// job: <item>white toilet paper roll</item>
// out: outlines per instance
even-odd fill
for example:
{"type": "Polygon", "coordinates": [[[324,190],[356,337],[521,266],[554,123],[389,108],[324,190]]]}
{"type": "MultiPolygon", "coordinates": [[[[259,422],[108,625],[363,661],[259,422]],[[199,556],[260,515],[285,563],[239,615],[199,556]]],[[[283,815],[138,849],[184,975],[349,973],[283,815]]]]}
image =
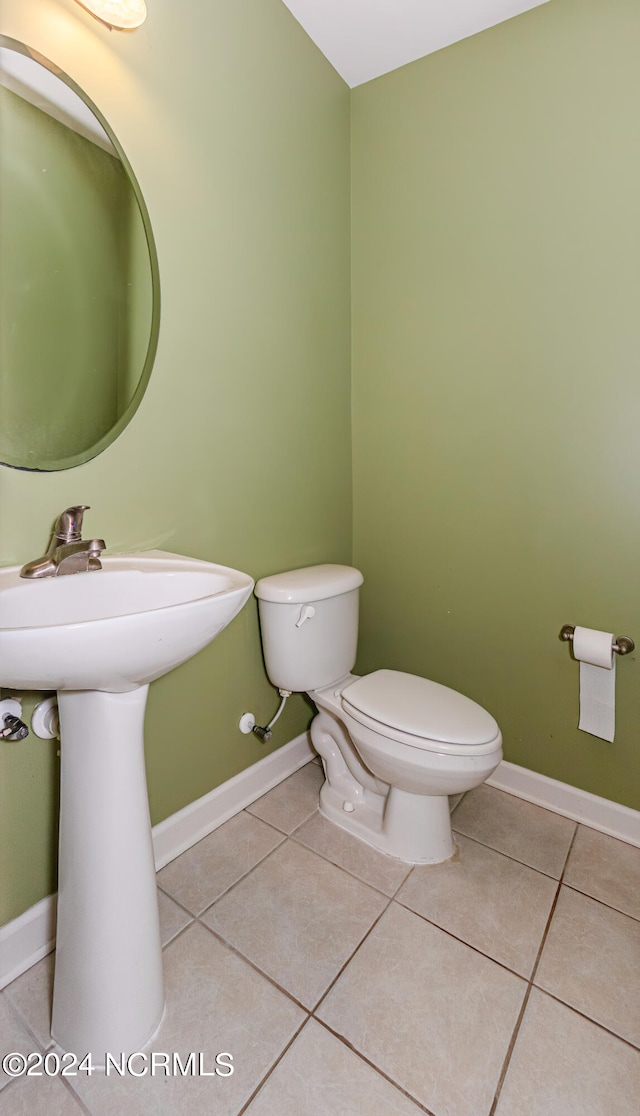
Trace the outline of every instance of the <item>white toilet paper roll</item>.
{"type": "Polygon", "coordinates": [[[575,658],[582,662],[588,663],[601,668],[611,669],[614,664],[614,658],[613,646],[615,639],[614,634],[583,627],[576,626],[574,631],[573,650],[575,658]]]}
{"type": "Polygon", "coordinates": [[[576,626],[574,632],[573,647],[574,657],[580,661],[580,710],[579,729],[613,743],[615,730],[615,659],[613,649],[615,638],[612,633],[576,626]]]}

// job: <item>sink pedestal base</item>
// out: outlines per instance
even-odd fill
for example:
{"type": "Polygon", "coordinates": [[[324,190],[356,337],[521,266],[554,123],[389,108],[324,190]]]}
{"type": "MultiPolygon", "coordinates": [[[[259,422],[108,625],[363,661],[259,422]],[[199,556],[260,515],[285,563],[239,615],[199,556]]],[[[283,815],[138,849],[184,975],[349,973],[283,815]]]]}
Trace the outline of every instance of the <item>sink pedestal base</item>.
{"type": "Polygon", "coordinates": [[[159,1027],[164,1007],[164,998],[156,881],[144,761],[143,724],[148,685],[121,694],[92,691],[60,691],[58,695],[61,736],[61,787],[58,909],[52,1028],[52,1037],[60,1047],[81,1057],[90,1051],[96,1064],[103,1063],[105,1053],[131,1053],[142,1049],[159,1027]]]}

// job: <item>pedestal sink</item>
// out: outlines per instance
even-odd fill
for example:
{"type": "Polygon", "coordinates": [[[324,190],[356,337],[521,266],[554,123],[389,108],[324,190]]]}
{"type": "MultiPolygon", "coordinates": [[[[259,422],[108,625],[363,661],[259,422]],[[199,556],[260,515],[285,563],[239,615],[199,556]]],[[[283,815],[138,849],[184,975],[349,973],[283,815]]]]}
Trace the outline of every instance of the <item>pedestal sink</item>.
{"type": "Polygon", "coordinates": [[[160,551],[102,557],[103,570],[29,581],[20,578],[20,567],[0,568],[0,685],[17,690],[57,690],[61,733],[61,778],[58,919],[52,1026],[52,1036],[59,1046],[81,1057],[89,1051],[98,1064],[106,1053],[136,1052],[150,1040],[162,1020],[164,1000],[156,886],[143,751],[143,719],[149,683],[191,657],[214,639],[242,608],[254,588],[250,576],[229,568],[160,551]]]}

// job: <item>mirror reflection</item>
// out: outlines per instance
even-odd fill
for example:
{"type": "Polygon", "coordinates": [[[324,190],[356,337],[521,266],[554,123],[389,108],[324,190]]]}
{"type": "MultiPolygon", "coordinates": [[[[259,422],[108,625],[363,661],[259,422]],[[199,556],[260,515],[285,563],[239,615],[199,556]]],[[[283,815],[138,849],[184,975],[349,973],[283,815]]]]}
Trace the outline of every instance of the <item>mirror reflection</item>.
{"type": "Polygon", "coordinates": [[[135,179],[114,136],[93,105],[52,64],[29,51],[24,45],[0,36],[0,199],[0,462],[23,468],[45,470],[67,468],[89,459],[108,446],[133,416],[145,389],[156,349],[159,311],[157,264],[147,211],[135,179]]]}

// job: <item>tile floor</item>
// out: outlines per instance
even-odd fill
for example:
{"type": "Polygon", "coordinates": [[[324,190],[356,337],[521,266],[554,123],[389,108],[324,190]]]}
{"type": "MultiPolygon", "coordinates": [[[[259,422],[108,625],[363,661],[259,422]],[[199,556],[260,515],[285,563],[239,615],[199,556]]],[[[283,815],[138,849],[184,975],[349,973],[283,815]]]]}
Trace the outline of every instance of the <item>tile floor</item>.
{"type": "MultiPolygon", "coordinates": [[[[445,865],[411,870],[352,839],[316,813],[321,768],[313,761],[158,873],[168,1014],[151,1049],[164,1053],[203,1052],[206,1076],[168,1076],[160,1067],[154,1076],[31,1077],[1,1082],[0,1112],[33,1116],[214,1114],[222,1116],[576,1116],[638,1116],[640,1089],[640,850],[485,785],[465,796],[452,814],[459,852],[445,865]],[[233,1075],[213,1075],[216,1053],[233,1054],[233,1075]]],[[[4,1051],[48,1050],[52,961],[49,956],[20,977],[0,995],[0,1042],[4,1051]]]]}

